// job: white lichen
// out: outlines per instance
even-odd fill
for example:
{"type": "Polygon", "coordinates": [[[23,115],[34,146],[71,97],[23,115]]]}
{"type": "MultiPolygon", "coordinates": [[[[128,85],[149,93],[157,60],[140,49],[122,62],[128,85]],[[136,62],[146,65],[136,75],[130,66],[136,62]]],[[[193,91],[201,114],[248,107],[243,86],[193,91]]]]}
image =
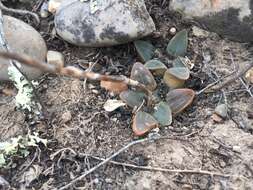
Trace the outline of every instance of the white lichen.
{"type": "MultiPolygon", "coordinates": [[[[16,106],[21,109],[26,110],[30,111],[29,112],[33,111],[36,106],[36,104],[33,99],[34,97],[33,93],[34,94],[32,86],[30,84],[19,71],[17,68],[12,65],[8,67],[8,73],[10,78],[14,83],[15,87],[17,88],[18,92],[15,98],[16,106]]],[[[20,67],[20,63],[16,63],[18,67],[20,67]]]]}

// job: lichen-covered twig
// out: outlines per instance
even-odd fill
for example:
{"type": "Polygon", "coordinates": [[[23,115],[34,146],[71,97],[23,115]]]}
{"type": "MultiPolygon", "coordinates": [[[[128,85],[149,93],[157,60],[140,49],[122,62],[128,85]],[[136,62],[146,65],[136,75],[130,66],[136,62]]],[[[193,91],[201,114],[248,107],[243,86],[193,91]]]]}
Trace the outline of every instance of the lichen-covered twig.
{"type": "Polygon", "coordinates": [[[31,57],[24,55],[20,55],[16,53],[0,51],[0,57],[7,59],[10,59],[15,60],[23,64],[33,67],[37,68],[45,72],[71,77],[82,79],[86,78],[90,80],[102,81],[121,82],[133,87],[137,87],[145,92],[150,96],[152,95],[151,91],[146,88],[146,86],[137,81],[131,79],[125,76],[111,75],[105,75],[93,72],[85,71],[83,71],[73,66],[61,67],[63,66],[57,65],[53,65],[42,62],[39,61],[31,58],[31,57]]]}
{"type": "Polygon", "coordinates": [[[26,14],[31,15],[36,21],[38,25],[40,23],[40,19],[38,15],[35,13],[25,10],[15,9],[9,8],[4,5],[1,0],[0,1],[0,9],[5,11],[14,13],[22,15],[28,15],[26,14]]]}

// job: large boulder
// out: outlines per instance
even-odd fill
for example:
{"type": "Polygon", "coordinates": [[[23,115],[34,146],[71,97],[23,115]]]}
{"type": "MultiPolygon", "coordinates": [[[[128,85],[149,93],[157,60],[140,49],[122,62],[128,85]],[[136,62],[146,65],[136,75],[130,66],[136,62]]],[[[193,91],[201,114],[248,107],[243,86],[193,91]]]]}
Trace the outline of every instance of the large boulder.
{"type": "MultiPolygon", "coordinates": [[[[4,31],[6,40],[10,48],[10,51],[15,52],[19,54],[24,54],[30,56],[30,57],[40,61],[45,61],[47,52],[47,48],[45,42],[41,36],[34,28],[22,21],[18,19],[8,16],[3,16],[4,26],[4,31]]],[[[9,60],[4,59],[0,58],[0,81],[6,81],[10,80],[8,74],[8,68],[10,65],[9,60]]],[[[41,70],[23,65],[21,65],[21,70],[27,75],[29,79],[34,79],[38,77],[44,73],[41,70]]],[[[0,47],[1,51],[5,50],[4,47],[0,47]]]]}
{"type": "Polygon", "coordinates": [[[148,35],[155,31],[155,26],[153,21],[146,9],[144,0],[101,0],[80,2],[80,0],[64,0],[57,11],[55,17],[55,27],[58,34],[65,40],[75,45],[90,47],[97,47],[110,46],[125,43],[148,35]]]}
{"type": "Polygon", "coordinates": [[[192,18],[198,21],[202,25],[209,29],[209,30],[217,33],[228,38],[236,41],[245,42],[252,42],[253,40],[252,35],[253,37],[253,16],[252,12],[253,8],[253,0],[171,0],[170,5],[171,10],[182,12],[185,17],[192,18]]]}

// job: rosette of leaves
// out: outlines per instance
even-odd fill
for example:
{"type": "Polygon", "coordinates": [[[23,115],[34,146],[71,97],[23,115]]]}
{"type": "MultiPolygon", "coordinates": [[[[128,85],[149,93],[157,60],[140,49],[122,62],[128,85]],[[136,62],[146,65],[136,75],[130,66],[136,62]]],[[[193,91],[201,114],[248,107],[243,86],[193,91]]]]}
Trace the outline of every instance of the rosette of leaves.
{"type": "Polygon", "coordinates": [[[172,124],[173,118],[174,115],[178,114],[191,104],[195,96],[195,92],[192,90],[187,88],[183,88],[185,81],[189,79],[190,75],[190,70],[184,62],[179,56],[184,56],[186,53],[188,42],[187,30],[183,30],[173,37],[169,43],[167,49],[168,54],[174,57],[173,67],[169,68],[158,59],[153,59],[155,49],[153,45],[146,41],[136,41],[134,44],[141,60],[145,62],[145,64],[138,62],[133,65],[130,78],[141,83],[146,86],[147,89],[152,92],[153,95],[147,94],[139,89],[122,87],[122,85],[107,86],[106,89],[120,93],[120,99],[127,105],[135,110],[133,116],[132,129],[135,135],[142,136],[146,134],[154,128],[161,126],[168,126],[172,124]],[[155,80],[160,77],[163,77],[164,83],[168,86],[170,90],[168,94],[162,94],[167,99],[162,99],[161,97],[157,97],[156,91],[162,89],[158,89],[161,85],[157,84],[159,80],[155,80]]]}

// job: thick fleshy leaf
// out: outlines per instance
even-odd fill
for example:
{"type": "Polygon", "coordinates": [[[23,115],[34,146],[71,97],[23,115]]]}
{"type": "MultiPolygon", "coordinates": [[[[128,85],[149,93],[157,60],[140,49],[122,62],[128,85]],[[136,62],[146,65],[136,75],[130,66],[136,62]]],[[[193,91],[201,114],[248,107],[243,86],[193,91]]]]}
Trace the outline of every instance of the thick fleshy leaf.
{"type": "Polygon", "coordinates": [[[157,86],[156,82],[153,76],[149,70],[142,64],[138,62],[136,62],[133,66],[131,73],[131,77],[130,78],[139,82],[145,85],[149,90],[154,91],[157,86]]]}
{"type": "Polygon", "coordinates": [[[132,128],[135,135],[139,136],[143,136],[144,135],[148,132],[154,128],[158,127],[158,123],[155,118],[151,115],[145,112],[141,111],[140,111],[134,116],[132,128]]]}
{"type": "Polygon", "coordinates": [[[140,92],[133,91],[131,90],[126,90],[128,91],[124,91],[120,93],[120,97],[122,101],[123,100],[128,106],[132,107],[132,108],[141,106],[141,105],[145,99],[146,97],[146,95],[144,93],[140,92]]]}
{"type": "Polygon", "coordinates": [[[104,105],[104,109],[109,112],[111,112],[119,108],[120,107],[127,105],[121,100],[107,100],[104,105]]]}
{"type": "Polygon", "coordinates": [[[177,78],[182,80],[186,80],[189,79],[190,75],[190,72],[188,68],[186,67],[173,67],[169,69],[168,68],[169,73],[177,78]]]}
{"type": "Polygon", "coordinates": [[[158,122],[163,126],[167,126],[171,124],[172,122],[172,112],[169,106],[166,102],[161,102],[155,106],[155,111],[153,115],[158,122]]]}
{"type": "Polygon", "coordinates": [[[186,65],[184,63],[182,58],[180,57],[179,57],[174,60],[173,61],[173,67],[186,67],[186,65]]]}
{"type": "Polygon", "coordinates": [[[151,60],[150,60],[147,62],[146,63],[144,66],[149,69],[153,74],[154,72],[154,75],[162,76],[167,69],[167,68],[162,62],[158,60],[153,59],[151,60]]]}
{"type": "Polygon", "coordinates": [[[166,100],[172,111],[172,112],[174,115],[179,113],[181,112],[187,107],[191,104],[195,96],[195,92],[191,89],[184,88],[182,89],[175,89],[171,91],[167,94],[166,100]]]}
{"type": "Polygon", "coordinates": [[[138,54],[142,60],[142,61],[146,62],[150,60],[150,58],[151,60],[154,54],[155,48],[150,42],[149,42],[141,40],[138,40],[134,42],[135,47],[138,53],[138,54]]]}
{"type": "Polygon", "coordinates": [[[178,32],[170,41],[167,47],[167,52],[171,55],[176,57],[180,56],[184,56],[187,50],[188,42],[188,34],[187,30],[183,30],[179,32],[178,32]]]}
{"type": "Polygon", "coordinates": [[[172,89],[179,88],[183,87],[185,82],[185,80],[182,80],[178,78],[171,74],[169,70],[167,70],[164,74],[163,80],[166,85],[172,89]]]}
{"type": "Polygon", "coordinates": [[[103,79],[100,83],[100,85],[101,87],[106,89],[107,90],[118,94],[122,92],[122,91],[126,91],[128,88],[128,87],[125,83],[121,82],[104,81],[103,81],[103,79]]]}

